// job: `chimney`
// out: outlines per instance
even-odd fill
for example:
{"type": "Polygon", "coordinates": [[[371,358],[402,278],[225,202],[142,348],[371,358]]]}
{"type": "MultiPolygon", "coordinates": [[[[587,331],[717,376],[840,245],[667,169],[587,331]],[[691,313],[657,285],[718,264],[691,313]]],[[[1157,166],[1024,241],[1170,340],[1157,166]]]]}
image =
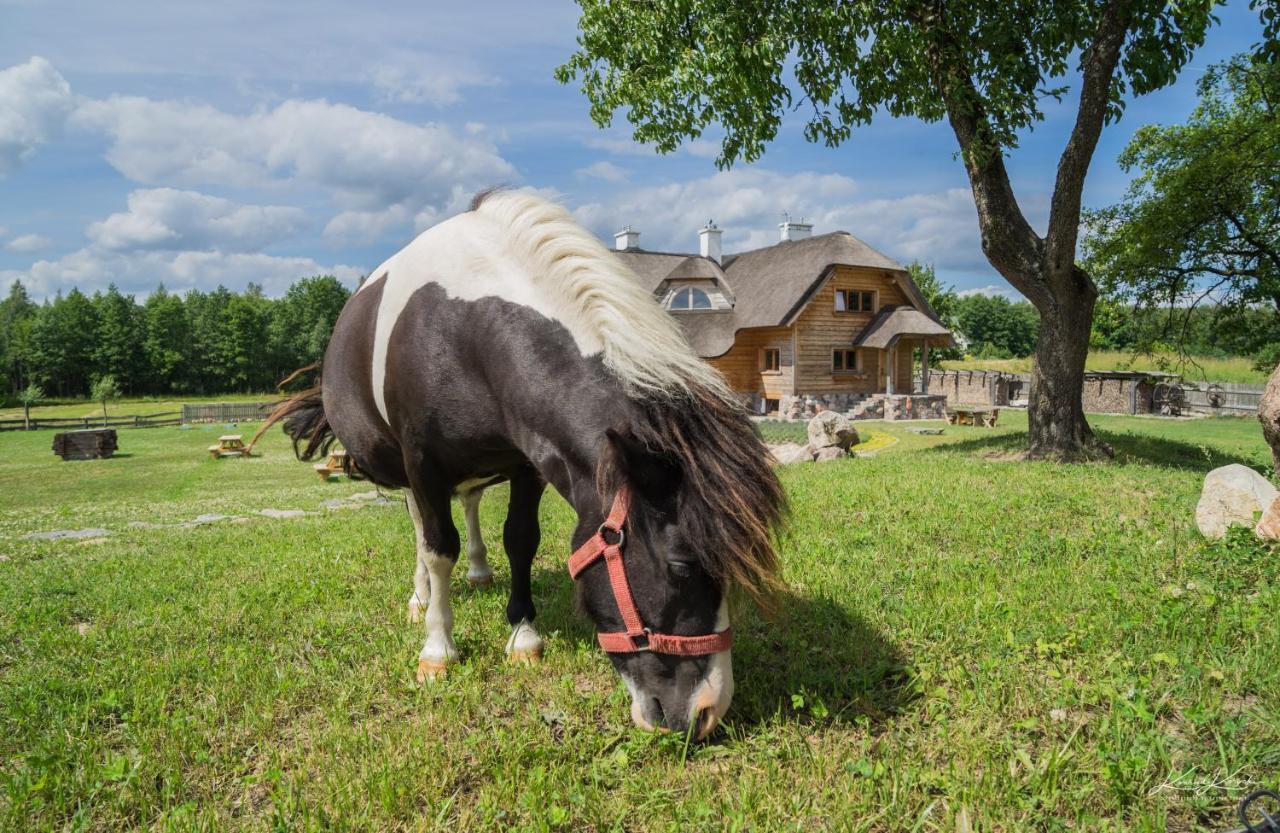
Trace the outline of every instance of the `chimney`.
{"type": "Polygon", "coordinates": [[[791,219],[789,215],[784,213],[784,221],[779,224],[781,242],[795,241],[810,238],[812,231],[812,224],[805,223],[803,217],[797,222],[791,219]]]}
{"type": "Polygon", "coordinates": [[[619,251],[630,249],[638,248],[640,233],[634,230],[629,225],[615,233],[615,249],[619,251]]]}
{"type": "Polygon", "coordinates": [[[701,256],[711,259],[717,263],[721,262],[722,255],[721,230],[715,225],[713,221],[709,220],[706,226],[699,231],[700,252],[701,256]]]}

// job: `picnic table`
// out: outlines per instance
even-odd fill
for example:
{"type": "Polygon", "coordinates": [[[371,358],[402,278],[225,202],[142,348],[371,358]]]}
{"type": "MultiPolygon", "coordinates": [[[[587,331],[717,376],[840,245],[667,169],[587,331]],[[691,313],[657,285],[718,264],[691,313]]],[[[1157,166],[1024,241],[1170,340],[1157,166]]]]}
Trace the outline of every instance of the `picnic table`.
{"type": "Polygon", "coordinates": [[[335,449],[330,452],[326,461],[322,463],[317,463],[314,468],[321,480],[326,482],[335,474],[340,475],[345,473],[346,467],[346,451],[342,449],[335,449]]]}
{"type": "Polygon", "coordinates": [[[991,408],[957,406],[946,408],[945,412],[948,423],[954,425],[968,425],[992,428],[996,427],[999,415],[999,408],[991,408]]]}
{"type": "Polygon", "coordinates": [[[217,443],[207,448],[213,460],[230,457],[245,457],[250,456],[250,450],[245,446],[241,434],[220,436],[217,443]]]}

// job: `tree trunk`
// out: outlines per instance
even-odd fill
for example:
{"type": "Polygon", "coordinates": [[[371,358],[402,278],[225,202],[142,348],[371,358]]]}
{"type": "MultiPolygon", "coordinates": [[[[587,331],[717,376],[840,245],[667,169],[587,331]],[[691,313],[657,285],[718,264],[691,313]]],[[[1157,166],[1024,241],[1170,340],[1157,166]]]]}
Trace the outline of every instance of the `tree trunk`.
{"type": "Polygon", "coordinates": [[[1048,280],[1050,295],[1045,304],[1039,305],[1040,325],[1029,400],[1029,419],[1028,458],[1079,461],[1102,459],[1112,456],[1111,448],[1094,435],[1083,413],[1082,394],[1092,317],[1097,294],[1094,284],[1079,267],[1069,267],[1071,273],[1058,280],[1048,280]]]}
{"type": "Polygon", "coordinates": [[[30,431],[30,402],[24,402],[24,430],[30,431]]]}

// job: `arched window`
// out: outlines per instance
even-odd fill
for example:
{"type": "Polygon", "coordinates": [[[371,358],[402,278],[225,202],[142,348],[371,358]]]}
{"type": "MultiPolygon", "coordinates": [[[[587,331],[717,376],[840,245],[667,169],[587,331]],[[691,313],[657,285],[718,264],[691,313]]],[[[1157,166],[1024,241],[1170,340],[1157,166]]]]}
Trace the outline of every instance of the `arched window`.
{"type": "Polygon", "coordinates": [[[706,292],[698,288],[690,287],[679,290],[673,297],[669,308],[673,310],[701,310],[712,309],[712,303],[706,292]]]}

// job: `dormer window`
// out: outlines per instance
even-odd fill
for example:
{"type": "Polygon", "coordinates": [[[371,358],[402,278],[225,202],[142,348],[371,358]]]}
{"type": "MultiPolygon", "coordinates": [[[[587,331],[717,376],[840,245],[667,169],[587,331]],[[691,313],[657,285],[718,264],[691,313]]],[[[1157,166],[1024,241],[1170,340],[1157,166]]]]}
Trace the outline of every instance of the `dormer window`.
{"type": "Polygon", "coordinates": [[[864,290],[841,290],[835,291],[835,312],[875,312],[875,292],[864,290]]]}
{"type": "Polygon", "coordinates": [[[709,310],[713,308],[710,298],[706,292],[696,287],[689,287],[679,290],[672,298],[668,309],[673,310],[709,310]]]}

